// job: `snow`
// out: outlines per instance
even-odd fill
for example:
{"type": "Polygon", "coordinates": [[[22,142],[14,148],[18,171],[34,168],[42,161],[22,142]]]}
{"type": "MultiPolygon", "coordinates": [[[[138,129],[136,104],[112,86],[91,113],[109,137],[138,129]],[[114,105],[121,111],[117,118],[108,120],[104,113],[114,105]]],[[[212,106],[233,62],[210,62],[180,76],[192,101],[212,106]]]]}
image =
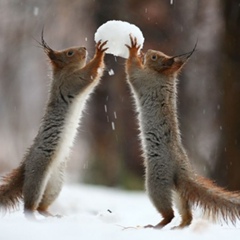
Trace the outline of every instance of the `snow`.
{"type": "Polygon", "coordinates": [[[140,29],[136,26],[127,22],[122,21],[118,20],[112,20],[105,23],[98,28],[95,34],[95,42],[108,40],[106,47],[108,47],[107,53],[111,54],[125,58],[128,58],[129,53],[127,47],[124,45],[126,44],[130,45],[130,34],[134,37],[136,37],[139,45],[141,45],[140,49],[141,48],[143,47],[144,39],[143,35],[140,29]]]}
{"type": "Polygon", "coordinates": [[[83,185],[65,185],[64,189],[57,200],[50,209],[52,213],[64,215],[62,218],[45,218],[36,214],[38,222],[31,222],[26,220],[22,212],[22,206],[16,211],[8,214],[0,218],[0,239],[3,240],[53,240],[76,240],[82,239],[93,240],[144,240],[148,239],[155,240],[160,239],[193,240],[212,240],[216,239],[221,240],[229,239],[234,240],[239,239],[240,229],[240,222],[237,223],[236,227],[216,224],[211,223],[196,216],[191,226],[182,230],[171,230],[171,228],[179,223],[180,219],[178,214],[170,225],[161,230],[145,229],[139,226],[158,223],[161,219],[160,215],[156,212],[145,193],[141,192],[116,190],[103,187],[98,187],[83,185]]]}
{"type": "Polygon", "coordinates": [[[115,130],[115,123],[113,122],[111,122],[112,128],[112,130],[115,130]]]}
{"type": "Polygon", "coordinates": [[[34,8],[33,12],[34,16],[38,16],[39,12],[39,8],[38,7],[34,7],[34,8]]]}
{"type": "Polygon", "coordinates": [[[104,109],[107,114],[107,105],[104,105],[104,109]]]}
{"type": "Polygon", "coordinates": [[[108,72],[108,73],[110,76],[114,75],[114,70],[112,69],[111,68],[108,72]]]}

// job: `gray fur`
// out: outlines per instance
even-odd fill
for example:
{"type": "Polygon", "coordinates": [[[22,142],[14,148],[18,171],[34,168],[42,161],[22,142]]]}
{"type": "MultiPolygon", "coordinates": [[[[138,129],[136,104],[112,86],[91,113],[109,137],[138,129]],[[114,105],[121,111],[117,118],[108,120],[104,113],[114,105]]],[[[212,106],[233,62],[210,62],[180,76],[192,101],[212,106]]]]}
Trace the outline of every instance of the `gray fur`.
{"type": "Polygon", "coordinates": [[[66,161],[69,155],[77,129],[80,117],[85,104],[85,102],[99,81],[101,74],[97,74],[95,78],[92,79],[92,75],[96,65],[95,61],[91,61],[88,65],[80,69],[73,68],[66,71],[58,71],[54,73],[49,99],[44,117],[38,133],[33,144],[24,159],[25,167],[25,176],[26,176],[23,187],[24,204],[25,210],[46,209],[56,198],[61,190],[63,182],[63,175],[65,171],[66,161]],[[73,128],[69,134],[69,128],[73,128]],[[69,143],[69,147],[64,146],[69,143]],[[62,148],[66,148],[62,153],[62,148]],[[67,140],[64,138],[70,138],[67,140]]]}
{"type": "MultiPolygon", "coordinates": [[[[170,117],[163,113],[163,109],[169,101],[176,98],[175,94],[169,86],[163,83],[157,74],[152,73],[152,75],[149,79],[149,74],[144,70],[142,70],[137,80],[128,75],[128,81],[130,85],[136,101],[137,108],[139,112],[138,118],[139,120],[141,132],[141,139],[145,157],[146,171],[146,188],[153,202],[157,201],[161,202],[161,198],[168,192],[169,198],[171,198],[171,192],[167,190],[173,188],[174,183],[173,181],[174,177],[175,159],[170,149],[171,145],[175,136],[172,132],[173,130],[171,124],[168,119],[170,117]]],[[[138,71],[141,71],[139,68],[138,71]]]]}
{"type": "MultiPolygon", "coordinates": [[[[145,186],[150,199],[157,209],[163,216],[164,220],[156,226],[161,227],[170,222],[174,215],[172,209],[173,195],[172,197],[173,190],[176,190],[176,181],[179,169],[179,163],[183,159],[182,169],[188,169],[191,173],[191,168],[188,162],[185,151],[182,145],[179,130],[176,107],[177,95],[175,74],[168,76],[160,72],[161,68],[156,65],[152,69],[150,55],[157,52],[149,50],[145,56],[144,64],[142,64],[137,56],[130,56],[126,64],[127,79],[134,97],[139,124],[140,130],[140,134],[145,164],[145,186]]],[[[180,202],[179,207],[183,206],[186,202],[180,202]]],[[[182,213],[185,210],[179,209],[182,213]]]]}
{"type": "Polygon", "coordinates": [[[185,150],[182,144],[177,115],[177,90],[176,88],[178,72],[195,50],[196,45],[190,53],[179,55],[175,57],[171,57],[159,52],[152,50],[148,50],[144,57],[143,64],[137,53],[139,49],[136,39],[131,38],[131,46],[128,46],[130,55],[126,63],[127,80],[131,88],[136,104],[140,129],[140,134],[144,155],[146,170],[146,188],[150,198],[158,211],[162,214],[163,220],[154,228],[161,228],[170,222],[174,216],[172,207],[173,197],[172,193],[176,194],[175,202],[181,216],[182,220],[178,228],[182,228],[188,226],[192,220],[192,213],[191,209],[192,205],[198,206],[202,207],[204,213],[216,219],[220,217],[228,223],[229,219],[234,225],[237,219],[240,219],[240,193],[230,192],[217,186],[208,179],[201,177],[194,173],[185,150]]]}
{"type": "Polygon", "coordinates": [[[53,70],[53,75],[50,90],[49,98],[46,106],[45,113],[38,132],[31,146],[25,155],[21,165],[5,178],[4,185],[0,185],[0,204],[3,208],[8,209],[15,206],[22,196],[24,201],[24,209],[26,216],[33,217],[32,212],[36,210],[45,215],[49,215],[47,209],[52,202],[56,199],[60,192],[62,187],[66,163],[77,132],[82,112],[85,106],[86,101],[95,88],[98,84],[100,79],[103,74],[104,64],[103,60],[106,48],[103,49],[106,43],[99,42],[96,46],[96,52],[93,59],[86,65],[87,52],[85,47],[77,47],[71,48],[61,51],[54,51],[48,46],[42,37],[42,45],[51,63],[53,70]]]}

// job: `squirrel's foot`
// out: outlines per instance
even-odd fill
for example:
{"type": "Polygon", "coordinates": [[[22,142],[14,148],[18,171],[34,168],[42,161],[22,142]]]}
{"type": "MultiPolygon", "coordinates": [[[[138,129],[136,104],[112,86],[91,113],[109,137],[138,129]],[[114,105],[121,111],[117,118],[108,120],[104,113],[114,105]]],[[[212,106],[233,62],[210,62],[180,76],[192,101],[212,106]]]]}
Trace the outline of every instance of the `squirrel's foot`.
{"type": "Polygon", "coordinates": [[[156,225],[155,226],[150,224],[143,227],[146,228],[151,228],[156,229],[160,229],[164,227],[164,225],[161,225],[160,223],[156,225]]]}
{"type": "Polygon", "coordinates": [[[170,223],[173,218],[174,217],[173,212],[171,212],[167,215],[166,213],[165,216],[165,217],[161,222],[154,226],[152,225],[148,225],[143,228],[149,228],[160,229],[167,225],[169,223],[170,223]]]}
{"type": "Polygon", "coordinates": [[[154,228],[154,226],[149,224],[145,226],[143,227],[145,228],[154,228]]]}
{"type": "Polygon", "coordinates": [[[191,211],[187,208],[186,207],[187,211],[186,209],[183,215],[182,213],[182,220],[180,224],[180,225],[173,227],[172,230],[182,229],[190,225],[192,221],[192,215],[191,211]]]}
{"type": "Polygon", "coordinates": [[[193,219],[189,219],[189,220],[182,221],[181,224],[170,229],[175,230],[179,230],[189,226],[191,224],[191,220],[193,219]]]}
{"type": "Polygon", "coordinates": [[[54,215],[49,212],[46,210],[38,210],[39,214],[43,215],[45,217],[51,217],[62,218],[62,216],[58,214],[54,215]]]}

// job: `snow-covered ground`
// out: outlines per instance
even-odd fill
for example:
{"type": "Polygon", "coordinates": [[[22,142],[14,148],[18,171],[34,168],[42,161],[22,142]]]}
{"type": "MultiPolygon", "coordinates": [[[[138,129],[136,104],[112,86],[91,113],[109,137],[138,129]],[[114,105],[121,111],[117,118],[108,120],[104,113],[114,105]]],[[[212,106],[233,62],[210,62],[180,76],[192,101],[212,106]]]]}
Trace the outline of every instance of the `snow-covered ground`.
{"type": "Polygon", "coordinates": [[[40,220],[36,222],[31,222],[25,219],[21,208],[17,211],[8,214],[0,218],[0,240],[58,240],[96,240],[152,240],[159,239],[183,240],[192,239],[211,240],[232,239],[230,240],[240,239],[240,222],[237,223],[236,227],[210,223],[197,216],[190,227],[182,230],[169,230],[180,222],[180,217],[176,216],[172,223],[162,230],[146,229],[140,227],[149,224],[157,224],[161,219],[144,192],[130,192],[113,189],[83,185],[65,185],[61,194],[51,208],[52,213],[64,215],[62,218],[50,218],[46,219],[39,215],[36,217],[40,220]]]}

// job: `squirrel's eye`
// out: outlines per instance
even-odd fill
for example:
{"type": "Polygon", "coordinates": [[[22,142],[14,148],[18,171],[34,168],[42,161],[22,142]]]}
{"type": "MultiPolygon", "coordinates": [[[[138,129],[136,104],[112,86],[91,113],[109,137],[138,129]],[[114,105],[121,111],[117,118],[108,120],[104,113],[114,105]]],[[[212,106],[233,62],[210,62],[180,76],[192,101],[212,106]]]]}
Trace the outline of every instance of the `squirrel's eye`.
{"type": "Polygon", "coordinates": [[[74,52],[70,50],[70,51],[67,52],[67,56],[69,56],[69,57],[73,55],[74,53],[74,52]]]}
{"type": "Polygon", "coordinates": [[[152,55],[151,59],[155,61],[157,58],[157,56],[156,55],[152,55]]]}

